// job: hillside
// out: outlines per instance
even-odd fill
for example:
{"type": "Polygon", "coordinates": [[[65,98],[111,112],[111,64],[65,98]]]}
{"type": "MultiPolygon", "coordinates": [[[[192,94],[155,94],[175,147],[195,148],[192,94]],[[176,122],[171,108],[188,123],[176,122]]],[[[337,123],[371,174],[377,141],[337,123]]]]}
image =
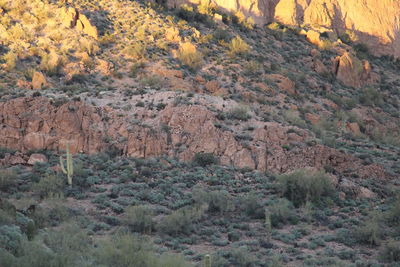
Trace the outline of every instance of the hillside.
{"type": "Polygon", "coordinates": [[[400,65],[398,45],[398,3],[394,1],[254,1],[222,1],[208,2],[101,0],[50,1],[38,0],[0,1],[0,266],[205,266],[208,261],[214,266],[394,266],[400,265],[399,193],[400,155],[400,65]],[[71,160],[73,169],[71,186],[59,160],[67,164],[67,157],[71,160]]]}

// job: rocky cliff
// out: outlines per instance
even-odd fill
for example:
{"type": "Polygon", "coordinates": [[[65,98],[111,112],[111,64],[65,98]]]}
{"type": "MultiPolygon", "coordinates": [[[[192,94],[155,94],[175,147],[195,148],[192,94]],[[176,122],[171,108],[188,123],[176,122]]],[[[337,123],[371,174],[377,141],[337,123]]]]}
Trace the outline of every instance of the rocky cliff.
{"type": "MultiPolygon", "coordinates": [[[[400,2],[392,0],[291,0],[241,0],[233,1],[209,0],[209,2],[214,4],[224,11],[233,12],[241,11],[245,16],[252,17],[256,23],[261,25],[275,21],[288,25],[299,26],[316,30],[320,32],[332,32],[331,38],[334,39],[346,36],[353,41],[367,44],[372,52],[377,55],[388,54],[400,57],[400,2]]],[[[185,3],[200,4],[203,0],[169,0],[170,7],[177,7],[185,3]]]]}
{"type": "Polygon", "coordinates": [[[310,167],[320,168],[329,167],[333,168],[340,173],[356,173],[361,177],[386,177],[383,168],[375,164],[364,166],[360,160],[331,148],[316,144],[304,145],[305,141],[308,136],[306,131],[296,128],[282,126],[276,123],[268,122],[253,122],[258,127],[252,132],[251,141],[245,145],[239,142],[233,133],[216,127],[217,118],[206,108],[200,105],[182,106],[169,105],[154,118],[144,118],[141,124],[130,121],[128,116],[120,116],[110,108],[103,108],[91,106],[81,102],[71,101],[59,106],[51,103],[47,98],[41,97],[34,98],[19,98],[0,104],[0,146],[16,149],[22,151],[45,149],[59,150],[65,148],[65,144],[69,143],[73,152],[93,153],[113,149],[117,153],[137,157],[150,157],[166,155],[188,161],[192,159],[195,153],[202,152],[212,153],[218,156],[223,164],[231,164],[238,167],[245,167],[264,171],[285,172],[299,168],[310,167]]]}

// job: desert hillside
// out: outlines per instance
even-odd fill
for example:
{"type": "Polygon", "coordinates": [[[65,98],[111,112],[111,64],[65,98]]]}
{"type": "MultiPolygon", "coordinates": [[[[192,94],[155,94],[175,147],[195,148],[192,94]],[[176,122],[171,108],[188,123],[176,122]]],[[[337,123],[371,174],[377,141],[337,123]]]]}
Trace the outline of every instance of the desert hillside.
{"type": "Polygon", "coordinates": [[[171,266],[275,266],[400,266],[400,76],[399,1],[313,0],[214,1],[50,0],[0,0],[0,266],[171,266]]]}

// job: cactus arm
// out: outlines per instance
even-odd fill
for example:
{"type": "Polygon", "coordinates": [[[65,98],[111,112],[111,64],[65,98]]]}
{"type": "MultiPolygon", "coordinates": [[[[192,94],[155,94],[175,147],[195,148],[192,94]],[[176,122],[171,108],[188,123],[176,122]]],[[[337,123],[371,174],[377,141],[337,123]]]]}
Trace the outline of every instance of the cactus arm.
{"type": "Polygon", "coordinates": [[[208,254],[207,253],[204,257],[204,267],[211,267],[211,256],[208,254]]]}
{"type": "Polygon", "coordinates": [[[67,172],[65,168],[64,167],[62,156],[60,156],[60,165],[61,169],[64,174],[67,174],[67,172]]]}

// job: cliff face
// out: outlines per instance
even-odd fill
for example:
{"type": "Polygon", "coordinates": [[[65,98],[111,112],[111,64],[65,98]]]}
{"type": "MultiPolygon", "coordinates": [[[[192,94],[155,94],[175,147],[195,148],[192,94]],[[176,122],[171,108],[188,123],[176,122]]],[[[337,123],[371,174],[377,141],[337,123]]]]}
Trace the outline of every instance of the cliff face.
{"type": "Polygon", "coordinates": [[[286,172],[299,168],[312,167],[320,169],[328,166],[333,168],[339,173],[352,170],[361,177],[385,177],[386,175],[382,167],[375,164],[364,166],[360,160],[331,148],[320,145],[303,146],[289,150],[282,148],[291,144],[304,143],[307,137],[307,132],[298,129],[298,133],[290,132],[289,128],[272,122],[256,123],[259,127],[253,131],[251,141],[245,146],[239,143],[232,132],[219,129],[215,125],[217,118],[209,111],[200,105],[188,106],[167,106],[157,117],[143,121],[152,127],[145,127],[129,122],[129,117],[121,117],[116,114],[111,109],[94,107],[80,102],[68,102],[60,106],[55,106],[45,98],[19,98],[0,104],[0,146],[11,148],[22,151],[46,149],[57,150],[64,149],[66,143],[70,143],[72,152],[94,153],[106,150],[115,149],[121,154],[137,157],[151,157],[165,155],[187,161],[192,159],[195,153],[202,152],[212,153],[220,157],[221,163],[261,170],[261,171],[286,172]]]}
{"type": "MultiPolygon", "coordinates": [[[[232,12],[241,11],[247,16],[253,17],[254,21],[259,25],[275,21],[288,25],[303,26],[323,32],[330,31],[334,33],[338,36],[342,36],[346,33],[350,36],[353,41],[365,43],[369,46],[371,51],[377,55],[389,54],[400,58],[400,2],[392,0],[238,0],[234,1],[214,0],[209,1],[215,4],[224,11],[232,12]]],[[[169,0],[170,7],[177,7],[184,3],[199,4],[203,0],[169,0]]]]}

